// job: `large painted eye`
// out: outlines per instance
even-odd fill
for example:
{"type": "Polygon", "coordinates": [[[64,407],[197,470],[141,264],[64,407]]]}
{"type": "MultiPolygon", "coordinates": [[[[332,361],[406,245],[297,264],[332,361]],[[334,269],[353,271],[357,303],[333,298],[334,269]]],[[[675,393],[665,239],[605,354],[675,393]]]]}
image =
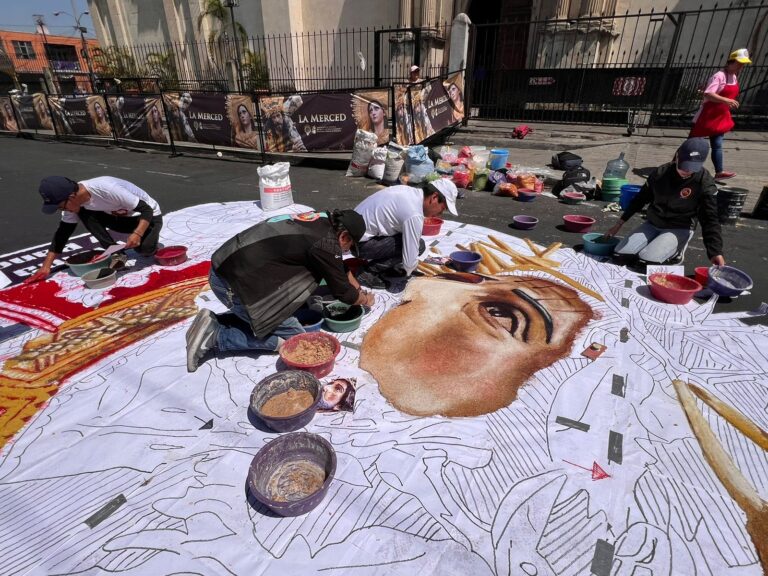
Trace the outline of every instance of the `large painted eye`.
{"type": "Polygon", "coordinates": [[[519,309],[505,302],[482,302],[480,305],[481,312],[496,325],[510,333],[513,337],[527,342],[528,322],[528,317],[519,309]]]}

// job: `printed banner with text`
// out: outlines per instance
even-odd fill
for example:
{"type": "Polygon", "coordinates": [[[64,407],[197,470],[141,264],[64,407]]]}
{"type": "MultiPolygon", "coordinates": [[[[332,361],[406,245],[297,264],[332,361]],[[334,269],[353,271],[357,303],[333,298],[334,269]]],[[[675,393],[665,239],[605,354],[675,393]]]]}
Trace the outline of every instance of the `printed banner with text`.
{"type": "Polygon", "coordinates": [[[436,79],[409,87],[411,101],[415,136],[415,141],[419,144],[434,134],[462,120],[464,116],[463,87],[463,71],[448,76],[445,80],[436,79]]]}
{"type": "Polygon", "coordinates": [[[13,104],[16,109],[19,129],[42,130],[53,130],[53,125],[46,100],[46,95],[42,93],[37,93],[30,95],[16,95],[12,97],[13,104]]]}
{"type": "Polygon", "coordinates": [[[92,135],[106,137],[113,136],[104,98],[98,95],[70,98],[47,97],[53,114],[53,120],[56,124],[57,132],[64,135],[92,135]]]}
{"type": "Polygon", "coordinates": [[[0,97],[0,130],[14,132],[18,132],[19,128],[14,111],[12,102],[10,97],[0,97]]]}
{"type": "Polygon", "coordinates": [[[163,106],[159,96],[148,97],[132,96],[109,96],[107,100],[111,113],[116,133],[119,138],[164,143],[169,142],[163,111],[163,106]]]}

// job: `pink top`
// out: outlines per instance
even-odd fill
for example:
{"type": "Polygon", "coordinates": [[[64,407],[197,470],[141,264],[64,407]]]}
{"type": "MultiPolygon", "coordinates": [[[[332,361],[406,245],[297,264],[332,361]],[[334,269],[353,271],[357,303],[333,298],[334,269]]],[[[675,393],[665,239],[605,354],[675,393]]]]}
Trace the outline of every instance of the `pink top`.
{"type": "MultiPolygon", "coordinates": [[[[732,85],[737,83],[737,79],[736,75],[731,74],[729,79],[724,70],[720,70],[713,75],[709,80],[705,89],[704,90],[704,94],[719,94],[726,85],[727,84],[732,85]]],[[[703,102],[693,119],[694,124],[697,121],[702,109],[703,102]]]]}

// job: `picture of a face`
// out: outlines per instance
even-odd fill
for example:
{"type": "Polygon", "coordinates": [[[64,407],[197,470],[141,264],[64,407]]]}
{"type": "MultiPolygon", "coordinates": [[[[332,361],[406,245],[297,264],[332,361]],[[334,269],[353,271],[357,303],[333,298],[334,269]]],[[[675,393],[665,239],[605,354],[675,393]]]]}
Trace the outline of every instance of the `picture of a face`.
{"type": "Polygon", "coordinates": [[[158,107],[154,105],[151,110],[151,115],[154,122],[159,123],[160,123],[161,119],[160,113],[158,107]]]}
{"type": "Polygon", "coordinates": [[[518,390],[531,375],[567,354],[577,334],[593,316],[591,308],[571,289],[548,280],[530,277],[508,276],[475,284],[439,277],[416,279],[410,282],[403,296],[403,303],[386,314],[366,335],[361,352],[360,366],[375,377],[384,396],[399,410],[414,415],[476,416],[498,410],[515,400],[518,390]]]}
{"type": "Polygon", "coordinates": [[[239,105],[237,110],[239,119],[241,126],[244,130],[250,130],[252,127],[252,118],[250,113],[246,107],[243,104],[239,105]]]}
{"type": "Polygon", "coordinates": [[[354,402],[354,394],[355,390],[351,381],[344,378],[337,378],[323,385],[322,397],[319,406],[319,410],[329,411],[352,410],[354,402]]]}
{"type": "Polygon", "coordinates": [[[382,124],[384,120],[384,111],[382,107],[379,103],[373,101],[368,104],[368,111],[371,122],[374,127],[382,124]]]}

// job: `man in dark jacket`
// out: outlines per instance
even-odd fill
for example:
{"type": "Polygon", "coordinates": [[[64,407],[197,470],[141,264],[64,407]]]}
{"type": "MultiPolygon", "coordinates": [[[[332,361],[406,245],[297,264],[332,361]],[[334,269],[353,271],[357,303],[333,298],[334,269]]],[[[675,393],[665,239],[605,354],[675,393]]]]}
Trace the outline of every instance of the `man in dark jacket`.
{"type": "Polygon", "coordinates": [[[341,255],[355,246],[365,232],[363,217],[351,210],[276,216],[256,225],[230,239],[214,253],[211,260],[210,285],[217,298],[229,308],[229,313],[218,316],[206,309],[200,310],[187,333],[187,369],[194,373],[207,351],[229,352],[246,350],[277,351],[286,338],[305,331],[292,314],[308,300],[323,279],[337,299],[347,304],[374,305],[374,294],[362,291],[352,276],[344,268],[341,255]]]}
{"type": "Polygon", "coordinates": [[[637,256],[640,260],[650,263],[680,263],[688,243],[693,235],[697,222],[701,223],[704,243],[710,260],[714,265],[725,265],[722,249],[721,227],[718,219],[716,198],[717,190],[713,178],[703,166],[709,151],[709,145],[704,138],[691,138],[681,145],[676,154],[675,161],[661,166],[649,176],[645,184],[616,224],[605,235],[615,236],[626,221],[648,204],[647,220],[616,246],[615,253],[621,256],[637,256]]]}

